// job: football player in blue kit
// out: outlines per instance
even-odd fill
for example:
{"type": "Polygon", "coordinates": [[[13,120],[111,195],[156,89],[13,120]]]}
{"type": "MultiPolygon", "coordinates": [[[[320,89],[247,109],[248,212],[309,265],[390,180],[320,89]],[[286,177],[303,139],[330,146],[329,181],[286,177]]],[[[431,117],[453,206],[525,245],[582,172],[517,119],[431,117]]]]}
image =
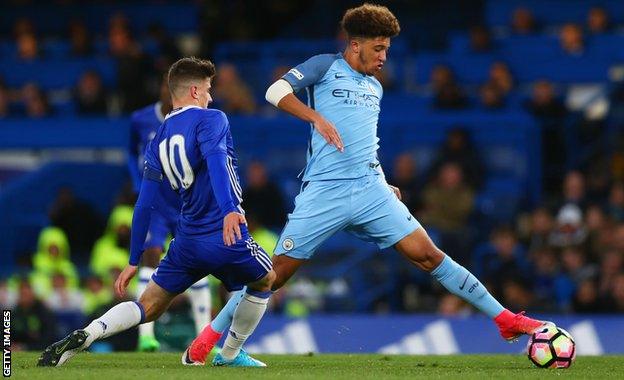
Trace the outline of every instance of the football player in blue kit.
{"type": "MultiPolygon", "coordinates": [[[[341,25],[347,36],[347,46],[342,53],[317,55],[295,67],[267,89],[266,101],[308,123],[311,127],[306,166],[303,172],[301,192],[295,199],[295,209],[289,216],[274,252],[273,265],[277,276],[272,289],[278,289],[309,259],[323,242],[339,231],[346,231],[364,240],[376,243],[380,249],[393,247],[412,264],[429,273],[452,293],[460,297],[494,320],[503,339],[514,340],[520,335],[532,332],[546,323],[506,310],[475,276],[435,246],[425,230],[402,202],[399,189],[388,184],[377,157],[378,142],[377,127],[383,88],[374,75],[383,68],[392,37],[397,36],[400,30],[399,22],[387,7],[369,4],[346,10],[341,25]],[[300,101],[293,93],[305,89],[308,99],[307,105],[300,101]]],[[[199,337],[191,346],[191,351],[198,360],[207,355],[229,324],[240,295],[236,293],[199,337]]]]}
{"type": "MultiPolygon", "coordinates": [[[[213,274],[232,292],[246,287],[235,311],[231,327],[221,352],[214,358],[212,365],[258,367],[266,365],[248,355],[241,347],[254,330],[265,312],[275,276],[269,256],[257,245],[248,232],[242,206],[241,191],[229,122],[224,113],[214,109],[209,109],[211,81],[215,74],[214,65],[209,61],[192,58],[183,58],[172,65],[169,71],[168,81],[174,109],[169,113],[145,152],[145,167],[132,222],[130,261],[115,282],[115,291],[120,296],[124,295],[129,282],[137,273],[152,213],[163,205],[156,202],[161,183],[166,179],[183,200],[175,237],[139,300],[119,303],[83,329],[74,331],[63,339],[47,347],[39,358],[38,366],[60,366],[76,354],[90,346],[95,340],[105,338],[143,323],[154,321],[168,308],[173,298],[209,274],[213,274]]],[[[188,350],[182,355],[182,363],[188,365],[203,365],[205,361],[189,359],[188,350]]]]}
{"type": "MultiPolygon", "coordinates": [[[[182,202],[177,193],[173,191],[168,181],[164,179],[159,190],[158,198],[155,202],[161,206],[152,215],[138,276],[137,299],[141,296],[161,258],[168,236],[174,236],[182,202]]],[[[161,83],[159,101],[136,111],[131,115],[130,136],[130,142],[128,152],[128,167],[132,180],[135,192],[139,191],[141,183],[145,148],[154,137],[159,127],[164,121],[165,117],[172,109],[171,99],[166,74],[161,83]]],[[[209,283],[206,278],[202,278],[188,289],[186,293],[190,301],[197,334],[209,323],[211,314],[211,297],[209,283]]],[[[139,325],[139,335],[138,350],[146,352],[158,350],[160,346],[154,335],[154,322],[150,322],[139,325]]]]}

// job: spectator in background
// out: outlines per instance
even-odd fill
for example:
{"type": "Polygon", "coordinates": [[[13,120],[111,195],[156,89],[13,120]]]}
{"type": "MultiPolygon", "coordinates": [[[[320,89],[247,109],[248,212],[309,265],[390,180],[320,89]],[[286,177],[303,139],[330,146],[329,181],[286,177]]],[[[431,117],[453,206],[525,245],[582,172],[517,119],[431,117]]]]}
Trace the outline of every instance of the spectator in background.
{"type": "Polygon", "coordinates": [[[454,75],[452,71],[448,66],[442,65],[436,65],[431,72],[430,85],[433,92],[434,102],[434,107],[438,109],[458,109],[465,108],[468,104],[466,95],[457,83],[454,75]]]}
{"type": "Polygon", "coordinates": [[[611,185],[609,196],[607,203],[607,211],[610,218],[614,221],[618,223],[624,222],[624,183],[617,181],[611,185]]]}
{"type": "MultiPolygon", "coordinates": [[[[548,248],[543,248],[530,254],[533,263],[533,267],[531,281],[536,299],[543,309],[554,308],[561,305],[558,292],[557,283],[560,277],[560,271],[557,258],[553,250],[548,248]]],[[[565,294],[569,294],[567,291],[565,294]]]]}
{"type": "Polygon", "coordinates": [[[508,278],[527,279],[529,276],[529,265],[526,259],[526,251],[518,241],[517,237],[513,229],[508,226],[502,226],[497,228],[491,233],[490,242],[475,251],[474,258],[475,275],[486,280],[486,282],[499,284],[508,278]]]}
{"type": "MultiPolygon", "coordinates": [[[[603,254],[600,263],[600,272],[598,290],[601,297],[608,297],[614,285],[616,277],[624,270],[624,259],[621,252],[615,249],[611,249],[603,254]]],[[[619,229],[624,228],[620,225],[619,229]]]]}
{"type": "Polygon", "coordinates": [[[401,192],[402,200],[411,212],[415,214],[419,212],[421,207],[419,196],[420,184],[418,180],[416,163],[412,155],[408,153],[402,153],[395,158],[392,174],[392,179],[388,182],[399,188],[401,192]]]}
{"type": "Polygon", "coordinates": [[[35,294],[32,288],[26,279],[22,279],[19,283],[19,289],[16,307],[13,309],[11,330],[12,348],[19,350],[41,350],[56,340],[55,333],[56,320],[50,311],[35,294]]]}
{"type": "Polygon", "coordinates": [[[574,284],[574,288],[580,285],[583,281],[594,278],[598,273],[598,269],[596,265],[588,263],[588,256],[582,247],[575,246],[571,246],[563,249],[561,253],[561,261],[562,267],[570,281],[574,284]]]}
{"type": "Polygon", "coordinates": [[[533,14],[528,8],[521,7],[514,9],[512,16],[511,24],[511,28],[513,33],[519,35],[529,35],[535,33],[537,30],[537,25],[533,14]]]}
{"type": "Polygon", "coordinates": [[[608,303],[612,306],[611,311],[618,313],[624,313],[624,272],[619,274],[618,274],[614,281],[610,299],[613,301],[608,303]]]}
{"type": "Polygon", "coordinates": [[[564,206],[570,204],[577,206],[582,213],[587,206],[585,178],[583,174],[580,171],[574,170],[567,173],[564,179],[562,191],[562,198],[561,205],[564,206]]]}
{"type": "Polygon", "coordinates": [[[492,42],[490,32],[485,26],[481,25],[477,25],[470,28],[469,33],[469,38],[470,48],[471,52],[476,53],[488,53],[492,51],[492,42]]]}
{"type": "Polygon", "coordinates": [[[596,283],[593,279],[586,279],[579,284],[572,302],[572,310],[576,313],[599,313],[604,311],[605,307],[598,294],[596,283]]]}
{"type": "Polygon", "coordinates": [[[556,97],[553,85],[547,81],[543,80],[535,83],[533,87],[531,98],[525,102],[525,107],[537,120],[541,129],[542,153],[542,165],[544,173],[543,180],[543,188],[547,195],[554,196],[562,180],[561,174],[565,166],[567,157],[566,153],[565,128],[564,122],[567,111],[562,101],[556,97]],[[552,149],[552,147],[562,147],[558,149],[552,149]]]}
{"type": "Polygon", "coordinates": [[[48,308],[55,312],[74,312],[81,313],[84,306],[84,300],[82,294],[78,288],[69,286],[67,279],[62,273],[57,273],[52,276],[52,289],[50,294],[46,296],[44,301],[48,308]]]}
{"type": "Polygon", "coordinates": [[[50,208],[49,215],[50,220],[53,225],[63,230],[67,235],[71,249],[74,254],[73,259],[78,265],[85,265],[88,263],[92,247],[95,241],[102,231],[102,222],[99,216],[90,204],[77,198],[70,187],[62,187],[58,190],[56,198],[50,208]]]}
{"type": "Polygon", "coordinates": [[[554,228],[554,223],[553,216],[546,207],[538,207],[531,212],[528,222],[528,225],[523,228],[523,242],[530,252],[548,246],[549,242],[549,238],[554,228]]]}
{"type": "Polygon", "coordinates": [[[595,6],[589,10],[587,15],[586,28],[589,33],[595,35],[607,33],[611,30],[611,25],[610,21],[609,16],[605,9],[601,7],[595,6]]]}
{"type": "Polygon", "coordinates": [[[583,223],[583,215],[581,209],[573,203],[569,203],[562,207],[558,213],[556,221],[556,229],[550,234],[549,242],[553,247],[562,248],[570,246],[576,246],[584,244],[587,240],[588,234],[587,230],[583,223]]]}
{"type": "Polygon", "coordinates": [[[216,103],[220,105],[220,109],[229,114],[253,114],[257,107],[252,92],[247,84],[243,81],[234,65],[226,63],[220,66],[219,71],[214,86],[214,91],[216,103]]]}
{"type": "Polygon", "coordinates": [[[83,304],[83,311],[86,316],[92,316],[96,310],[103,308],[106,305],[110,304],[113,300],[112,288],[105,287],[104,283],[101,278],[95,275],[90,275],[85,281],[85,286],[83,292],[84,303],[83,304]]]}
{"type": "Polygon", "coordinates": [[[117,66],[117,83],[123,113],[129,113],[148,104],[150,100],[148,94],[147,85],[151,70],[147,57],[143,54],[139,45],[133,38],[127,25],[127,22],[123,16],[116,15],[111,20],[109,30],[109,43],[111,55],[115,58],[117,66]]]}
{"type": "Polygon", "coordinates": [[[483,185],[485,174],[485,167],[480,154],[473,142],[469,130],[459,127],[450,130],[447,134],[444,142],[437,152],[435,157],[432,162],[430,171],[427,177],[429,182],[436,176],[440,168],[445,164],[449,162],[455,163],[461,166],[464,180],[467,186],[475,190],[480,189],[483,185]]]}
{"type": "Polygon", "coordinates": [[[12,28],[13,36],[16,40],[21,34],[36,34],[36,30],[34,24],[30,19],[22,17],[17,19],[14,23],[12,28]]]}
{"type": "Polygon", "coordinates": [[[2,119],[8,117],[10,113],[10,103],[9,94],[8,90],[4,84],[0,81],[0,119],[2,119]]]}
{"type": "Polygon", "coordinates": [[[542,80],[535,83],[533,86],[531,98],[526,103],[526,108],[530,113],[542,121],[553,121],[559,123],[561,122],[566,113],[566,109],[562,101],[556,97],[555,91],[552,83],[545,80],[542,80]]]}
{"type": "Polygon", "coordinates": [[[286,215],[282,193],[277,185],[269,179],[265,165],[260,162],[256,161],[249,164],[246,173],[246,186],[242,197],[244,201],[243,206],[247,212],[256,216],[259,223],[270,228],[279,228],[283,225],[286,215]]]}
{"type": "Polygon", "coordinates": [[[78,113],[82,115],[102,115],[107,113],[107,95],[100,76],[97,72],[89,70],[82,74],[74,91],[74,99],[76,103],[78,113]]]}
{"type": "Polygon", "coordinates": [[[78,273],[76,268],[70,257],[70,249],[68,241],[64,231],[56,227],[46,227],[39,234],[37,251],[33,256],[33,271],[30,276],[30,280],[36,294],[43,297],[49,295],[52,290],[52,277],[56,274],[62,274],[65,278],[66,282],[70,288],[76,288],[78,285],[78,273]]]}
{"type": "Polygon", "coordinates": [[[600,204],[607,198],[610,191],[610,185],[613,180],[609,172],[608,162],[605,160],[597,160],[589,163],[589,165],[586,171],[586,197],[588,202],[600,204]]]}
{"type": "Polygon", "coordinates": [[[535,306],[533,293],[530,290],[527,284],[522,281],[515,279],[507,279],[502,286],[502,301],[506,306],[515,310],[533,311],[535,306]]]}
{"type": "Polygon", "coordinates": [[[480,89],[480,100],[481,106],[490,111],[498,110],[502,109],[505,105],[505,100],[503,91],[493,82],[486,82],[480,89]]]}
{"type": "Polygon", "coordinates": [[[22,33],[16,38],[17,58],[23,61],[30,61],[35,60],[40,57],[39,44],[36,35],[33,33],[22,33]]]}
{"type": "Polygon", "coordinates": [[[74,20],[70,22],[68,29],[68,37],[70,44],[70,54],[74,57],[86,57],[91,55],[94,53],[92,37],[84,22],[80,20],[74,20]]]}
{"type": "Polygon", "coordinates": [[[580,26],[576,24],[572,23],[568,23],[563,26],[560,32],[560,44],[562,51],[566,54],[575,56],[582,55],[585,49],[585,45],[583,36],[583,32],[580,26]]]}
{"type": "Polygon", "coordinates": [[[460,232],[466,225],[469,217],[474,207],[474,191],[464,182],[464,175],[461,167],[458,163],[452,162],[445,162],[440,168],[435,180],[426,186],[423,194],[424,208],[421,219],[424,223],[432,226],[444,232],[460,232]]]}
{"type": "Polygon", "coordinates": [[[587,207],[585,214],[585,225],[587,226],[588,234],[588,247],[591,260],[596,258],[608,248],[608,241],[607,237],[612,228],[612,220],[607,217],[603,208],[595,203],[587,207]]]}
{"type": "Polygon", "coordinates": [[[34,119],[44,118],[52,114],[46,94],[34,83],[28,83],[21,90],[26,116],[30,118],[36,118],[34,119]]]}
{"type": "Polygon", "coordinates": [[[514,80],[513,76],[509,67],[506,63],[501,61],[497,61],[490,66],[488,82],[492,83],[499,88],[500,91],[506,96],[513,90],[514,86],[514,80]]]}
{"type": "Polygon", "coordinates": [[[133,207],[123,205],[117,206],[113,209],[109,218],[107,229],[103,236],[95,242],[90,263],[90,268],[93,273],[98,274],[107,284],[111,279],[110,274],[111,270],[125,268],[128,263],[129,258],[130,230],[132,222],[133,207]]]}

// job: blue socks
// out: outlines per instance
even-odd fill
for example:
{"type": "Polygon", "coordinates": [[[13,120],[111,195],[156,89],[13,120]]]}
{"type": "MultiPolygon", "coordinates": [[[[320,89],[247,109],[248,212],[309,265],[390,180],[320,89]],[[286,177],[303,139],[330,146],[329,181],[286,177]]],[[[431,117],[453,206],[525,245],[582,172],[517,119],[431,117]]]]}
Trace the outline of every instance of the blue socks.
{"type": "Polygon", "coordinates": [[[447,290],[463,299],[487,315],[492,319],[506,309],[495,299],[491,295],[480,281],[465,268],[458,264],[447,255],[443,260],[431,273],[447,290]]]}
{"type": "Polygon", "coordinates": [[[232,321],[235,312],[238,305],[241,301],[247,288],[245,286],[242,290],[238,291],[232,295],[226,304],[210,324],[212,329],[216,332],[223,333],[230,325],[232,321]]]}

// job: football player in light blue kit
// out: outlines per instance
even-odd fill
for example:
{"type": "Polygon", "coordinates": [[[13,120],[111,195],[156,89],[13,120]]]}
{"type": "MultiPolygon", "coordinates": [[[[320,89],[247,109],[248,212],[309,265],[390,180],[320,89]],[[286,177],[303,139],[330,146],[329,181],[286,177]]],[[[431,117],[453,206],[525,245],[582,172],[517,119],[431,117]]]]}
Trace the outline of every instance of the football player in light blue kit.
{"type": "MultiPolygon", "coordinates": [[[[161,185],[156,203],[160,204],[159,209],[153,211],[141,264],[138,274],[137,300],[140,298],[161,258],[169,234],[175,236],[176,225],[182,204],[180,197],[171,188],[169,182],[165,179],[161,185]]],[[[160,86],[160,100],[154,104],[149,105],[132,113],[130,129],[130,143],[128,149],[128,166],[135,192],[139,193],[142,177],[142,169],[144,165],[144,154],[145,149],[155,136],[158,129],[165,119],[165,115],[172,111],[171,97],[165,74],[160,86]]],[[[203,278],[190,287],[187,293],[191,306],[197,334],[209,323],[211,315],[211,297],[208,279],[203,278]]],[[[138,350],[147,352],[159,350],[160,344],[156,339],[154,332],[154,322],[150,322],[139,325],[139,337],[138,350]]]]}
{"type": "MultiPolygon", "coordinates": [[[[469,271],[455,262],[435,246],[423,228],[400,200],[400,191],[387,183],[377,157],[378,142],[377,125],[383,91],[381,84],[374,76],[384,65],[391,38],[397,35],[400,29],[398,21],[386,7],[366,4],[346,11],[341,24],[348,37],[348,45],[343,53],[317,55],[292,69],[267,90],[266,98],[273,105],[309,123],[311,136],[300,194],[295,198],[295,209],[289,216],[274,252],[273,263],[277,277],[272,290],[279,289],[314,252],[327,239],[341,229],[367,241],[374,242],[381,248],[393,247],[414,265],[428,272],[452,293],[464,299],[494,320],[503,338],[513,340],[522,334],[532,332],[545,323],[526,317],[521,313],[515,314],[505,309],[469,271]],[[307,91],[308,105],[303,104],[292,92],[307,91]]],[[[228,325],[239,295],[234,295],[211,324],[203,331],[212,330],[202,342],[205,355],[228,325]]]]}
{"type": "MultiPolygon", "coordinates": [[[[236,309],[230,330],[222,350],[213,360],[213,365],[226,366],[260,367],[267,365],[252,358],[240,348],[255,329],[266,309],[275,275],[269,257],[249,236],[242,206],[241,190],[237,170],[237,162],[228,120],[223,112],[209,108],[211,81],[216,72],[212,62],[191,58],[184,58],[171,65],[168,76],[173,108],[145,152],[145,168],[132,222],[130,261],[115,282],[115,292],[122,298],[129,282],[137,273],[153,209],[164,206],[156,201],[163,179],[167,179],[182,201],[175,238],[171,243],[166,256],[159,264],[138,302],[131,301],[119,303],[83,329],[74,331],[62,340],[47,347],[39,358],[38,366],[60,366],[76,354],[90,346],[92,342],[156,319],[166,310],[175,296],[183,292],[200,279],[212,273],[231,291],[246,289],[236,309]]],[[[203,365],[206,360],[192,360],[188,350],[181,356],[184,365],[203,365]]]]}

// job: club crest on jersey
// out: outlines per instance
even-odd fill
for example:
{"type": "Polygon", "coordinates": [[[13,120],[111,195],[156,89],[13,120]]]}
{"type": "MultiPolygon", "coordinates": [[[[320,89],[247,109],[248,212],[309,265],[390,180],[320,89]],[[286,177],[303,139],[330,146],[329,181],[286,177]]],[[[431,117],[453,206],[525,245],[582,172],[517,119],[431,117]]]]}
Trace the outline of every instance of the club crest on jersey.
{"type": "Polygon", "coordinates": [[[288,72],[295,76],[298,80],[302,80],[304,77],[304,76],[300,71],[295,68],[293,68],[288,72]]]}
{"type": "Polygon", "coordinates": [[[290,238],[286,238],[282,243],[283,250],[290,251],[294,248],[294,241],[290,238]]]}

